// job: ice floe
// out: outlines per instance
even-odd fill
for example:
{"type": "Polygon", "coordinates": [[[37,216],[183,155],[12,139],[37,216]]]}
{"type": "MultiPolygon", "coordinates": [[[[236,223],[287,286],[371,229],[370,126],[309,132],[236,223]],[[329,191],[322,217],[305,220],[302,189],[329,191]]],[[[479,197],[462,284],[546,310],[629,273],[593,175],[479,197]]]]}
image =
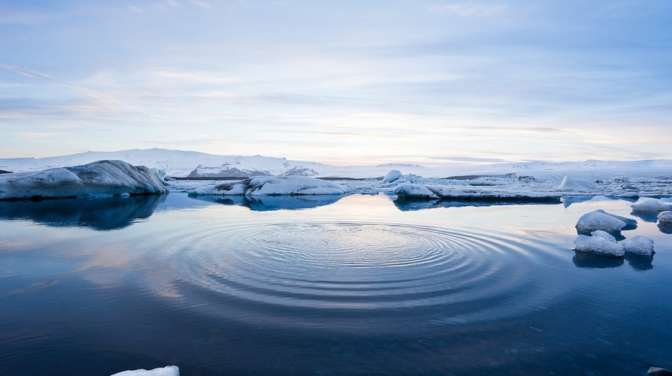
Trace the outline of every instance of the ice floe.
{"type": "Polygon", "coordinates": [[[237,181],[204,186],[190,190],[190,193],[196,195],[237,195],[256,196],[301,195],[343,195],[347,191],[340,185],[333,182],[314,178],[301,176],[288,176],[284,177],[266,176],[259,176],[253,178],[237,181]]]}
{"type": "Polygon", "coordinates": [[[610,234],[604,231],[599,230],[594,232],[590,235],[579,235],[575,241],[575,250],[578,252],[582,252],[617,257],[623,257],[625,253],[624,245],[620,243],[610,234]]]}
{"type": "Polygon", "coordinates": [[[612,234],[616,234],[623,230],[636,228],[637,224],[636,220],[612,214],[600,209],[598,209],[582,215],[577,222],[576,227],[578,233],[586,235],[590,234],[594,231],[601,230],[612,234]]]}
{"type": "Polygon", "coordinates": [[[140,166],[134,166],[122,161],[115,161],[105,160],[79,166],[49,169],[36,172],[13,173],[0,175],[0,199],[19,199],[42,198],[117,196],[123,196],[143,194],[160,194],[168,191],[158,170],[148,168],[140,166]]]}
{"type": "Polygon", "coordinates": [[[427,186],[421,184],[407,183],[403,183],[396,186],[393,191],[399,198],[406,199],[437,199],[438,197],[435,193],[430,190],[427,186]]]}
{"type": "Polygon", "coordinates": [[[655,198],[643,197],[633,204],[631,206],[634,212],[647,213],[655,213],[672,210],[672,202],[666,201],[659,199],[655,198]]]}
{"type": "Polygon", "coordinates": [[[383,181],[383,183],[390,183],[395,181],[402,177],[402,173],[398,170],[391,170],[384,176],[383,181]]]}
{"type": "Polygon", "coordinates": [[[623,246],[626,253],[643,256],[652,256],[654,253],[654,244],[653,240],[643,236],[634,236],[634,237],[626,239],[621,242],[623,246]]]}
{"type": "Polygon", "coordinates": [[[129,370],[116,373],[110,376],[180,376],[179,368],[176,366],[167,366],[165,367],[157,368],[149,370],[142,369],[134,370],[129,370]]]}

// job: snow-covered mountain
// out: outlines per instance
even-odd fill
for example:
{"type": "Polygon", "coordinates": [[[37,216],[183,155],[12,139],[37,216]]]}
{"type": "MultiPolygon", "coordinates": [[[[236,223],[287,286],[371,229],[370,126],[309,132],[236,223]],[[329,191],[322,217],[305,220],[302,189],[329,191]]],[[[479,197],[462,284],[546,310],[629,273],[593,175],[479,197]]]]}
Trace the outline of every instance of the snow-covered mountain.
{"type": "Polygon", "coordinates": [[[506,163],[478,164],[465,162],[444,164],[435,164],[426,166],[410,163],[383,164],[368,166],[336,166],[313,162],[255,155],[251,156],[219,155],[190,151],[162,149],[135,149],[110,152],[89,152],[55,157],[0,159],[0,169],[14,172],[42,170],[48,168],[80,165],[100,160],[123,160],[135,165],[142,165],[163,170],[170,176],[184,177],[189,176],[253,176],[264,175],[287,176],[303,176],[378,177],[383,176],[392,168],[398,169],[406,174],[410,173],[427,177],[445,177],[459,175],[497,174],[516,173],[521,176],[550,177],[559,181],[565,176],[589,177],[593,178],[623,176],[651,177],[656,176],[672,176],[672,160],[606,161],[593,160],[573,162],[530,161],[515,163],[506,163]]]}
{"type": "Polygon", "coordinates": [[[142,165],[163,170],[170,176],[186,176],[192,173],[196,176],[218,173],[228,169],[232,171],[246,172],[252,175],[280,175],[293,170],[310,169],[319,173],[329,170],[328,166],[319,163],[287,160],[286,158],[267,157],[258,155],[250,156],[220,155],[189,151],[162,149],[134,149],[110,152],[90,152],[61,156],[41,158],[28,158],[0,159],[0,169],[15,172],[43,170],[49,168],[79,165],[101,160],[122,160],[135,165],[142,165]]]}

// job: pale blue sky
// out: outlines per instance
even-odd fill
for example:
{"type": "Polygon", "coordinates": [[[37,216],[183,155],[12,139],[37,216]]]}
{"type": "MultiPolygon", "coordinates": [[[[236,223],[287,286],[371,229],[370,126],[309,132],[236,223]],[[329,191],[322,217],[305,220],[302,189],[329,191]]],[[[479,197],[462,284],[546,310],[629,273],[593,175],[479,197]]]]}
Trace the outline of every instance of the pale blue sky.
{"type": "Polygon", "coordinates": [[[667,0],[561,1],[479,1],[421,0],[354,1],[242,0],[149,0],[145,1],[0,1],[0,157],[43,156],[94,150],[156,147],[185,149],[224,154],[260,154],[344,164],[403,161],[424,163],[448,160],[548,160],[672,158],[672,2],[667,0]]]}

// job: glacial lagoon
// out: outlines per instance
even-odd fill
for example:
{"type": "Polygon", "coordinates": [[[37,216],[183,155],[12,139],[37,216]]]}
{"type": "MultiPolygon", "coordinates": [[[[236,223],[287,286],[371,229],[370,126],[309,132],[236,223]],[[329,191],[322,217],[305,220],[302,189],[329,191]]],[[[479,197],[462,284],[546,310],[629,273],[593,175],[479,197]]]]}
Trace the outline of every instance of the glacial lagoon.
{"type": "Polygon", "coordinates": [[[166,196],[0,203],[0,374],[106,375],[123,370],[178,364],[182,375],[267,374],[434,374],[475,375],[567,374],[628,375],[644,374],[650,365],[672,368],[672,235],[660,230],[650,218],[631,217],[629,201],[615,200],[549,204],[395,201],[383,195],[242,198],[189,197],[178,192],[166,196]],[[574,254],[575,222],[585,212],[600,208],[638,220],[638,227],[623,236],[646,235],[655,241],[656,252],[653,258],[627,257],[623,259],[574,254]]]}

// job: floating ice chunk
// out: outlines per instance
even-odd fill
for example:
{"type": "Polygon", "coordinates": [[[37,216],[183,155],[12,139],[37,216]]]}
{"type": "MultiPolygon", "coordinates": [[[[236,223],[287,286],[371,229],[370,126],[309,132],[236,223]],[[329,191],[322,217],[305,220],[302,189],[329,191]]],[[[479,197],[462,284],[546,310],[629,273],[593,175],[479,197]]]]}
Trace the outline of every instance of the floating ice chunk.
{"type": "Polygon", "coordinates": [[[587,192],[591,192],[595,190],[595,183],[592,181],[583,179],[579,179],[575,177],[565,176],[558,187],[558,189],[564,191],[587,192]]]}
{"type": "Polygon", "coordinates": [[[338,184],[328,181],[307,177],[292,176],[294,177],[255,177],[249,180],[249,185],[246,191],[246,195],[258,196],[259,195],[341,195],[346,193],[344,188],[338,184]]]}
{"type": "Polygon", "coordinates": [[[403,183],[394,188],[394,193],[401,198],[412,199],[435,199],[439,197],[424,185],[420,184],[407,183],[403,183]]]}
{"type": "Polygon", "coordinates": [[[341,195],[347,192],[341,185],[332,182],[309,177],[297,176],[276,177],[270,176],[260,176],[241,181],[196,187],[190,191],[190,194],[197,195],[237,195],[260,196],[268,195],[271,196],[294,195],[341,195]]]}
{"type": "Polygon", "coordinates": [[[625,252],[637,255],[645,256],[649,256],[653,255],[654,251],[654,244],[653,240],[643,236],[635,236],[622,241],[625,252]]]}
{"type": "Polygon", "coordinates": [[[115,196],[137,194],[153,194],[166,193],[167,189],[157,170],[139,166],[134,166],[122,161],[113,161],[105,160],[79,166],[49,169],[37,172],[14,173],[0,175],[0,199],[21,199],[38,197],[47,198],[97,196],[115,196]]]}
{"type": "Polygon", "coordinates": [[[584,252],[617,257],[623,257],[625,252],[623,245],[617,241],[613,236],[606,232],[597,230],[593,232],[591,236],[583,235],[579,235],[575,241],[575,250],[578,252],[584,252]]]}
{"type": "Polygon", "coordinates": [[[585,214],[580,217],[576,225],[577,232],[586,235],[598,230],[605,231],[609,233],[616,234],[625,229],[631,229],[637,226],[636,220],[612,214],[600,209],[585,214]]]}
{"type": "Polygon", "coordinates": [[[198,186],[188,192],[192,195],[244,195],[246,190],[248,186],[248,183],[244,181],[240,182],[216,184],[212,184],[208,185],[198,186]]]}
{"type": "Polygon", "coordinates": [[[390,183],[395,181],[399,179],[402,175],[400,171],[398,170],[391,170],[384,176],[383,181],[383,183],[390,183]]]}
{"type": "Polygon", "coordinates": [[[157,368],[150,370],[141,369],[135,370],[129,370],[116,373],[110,376],[179,376],[180,372],[178,366],[165,366],[167,367],[157,368]]]}
{"type": "Polygon", "coordinates": [[[660,199],[644,197],[639,199],[638,201],[631,205],[633,211],[643,213],[655,213],[665,211],[672,210],[672,202],[665,201],[660,199]]]}
{"type": "Polygon", "coordinates": [[[659,225],[672,225],[672,211],[662,211],[664,212],[659,213],[657,217],[659,225]]]}

